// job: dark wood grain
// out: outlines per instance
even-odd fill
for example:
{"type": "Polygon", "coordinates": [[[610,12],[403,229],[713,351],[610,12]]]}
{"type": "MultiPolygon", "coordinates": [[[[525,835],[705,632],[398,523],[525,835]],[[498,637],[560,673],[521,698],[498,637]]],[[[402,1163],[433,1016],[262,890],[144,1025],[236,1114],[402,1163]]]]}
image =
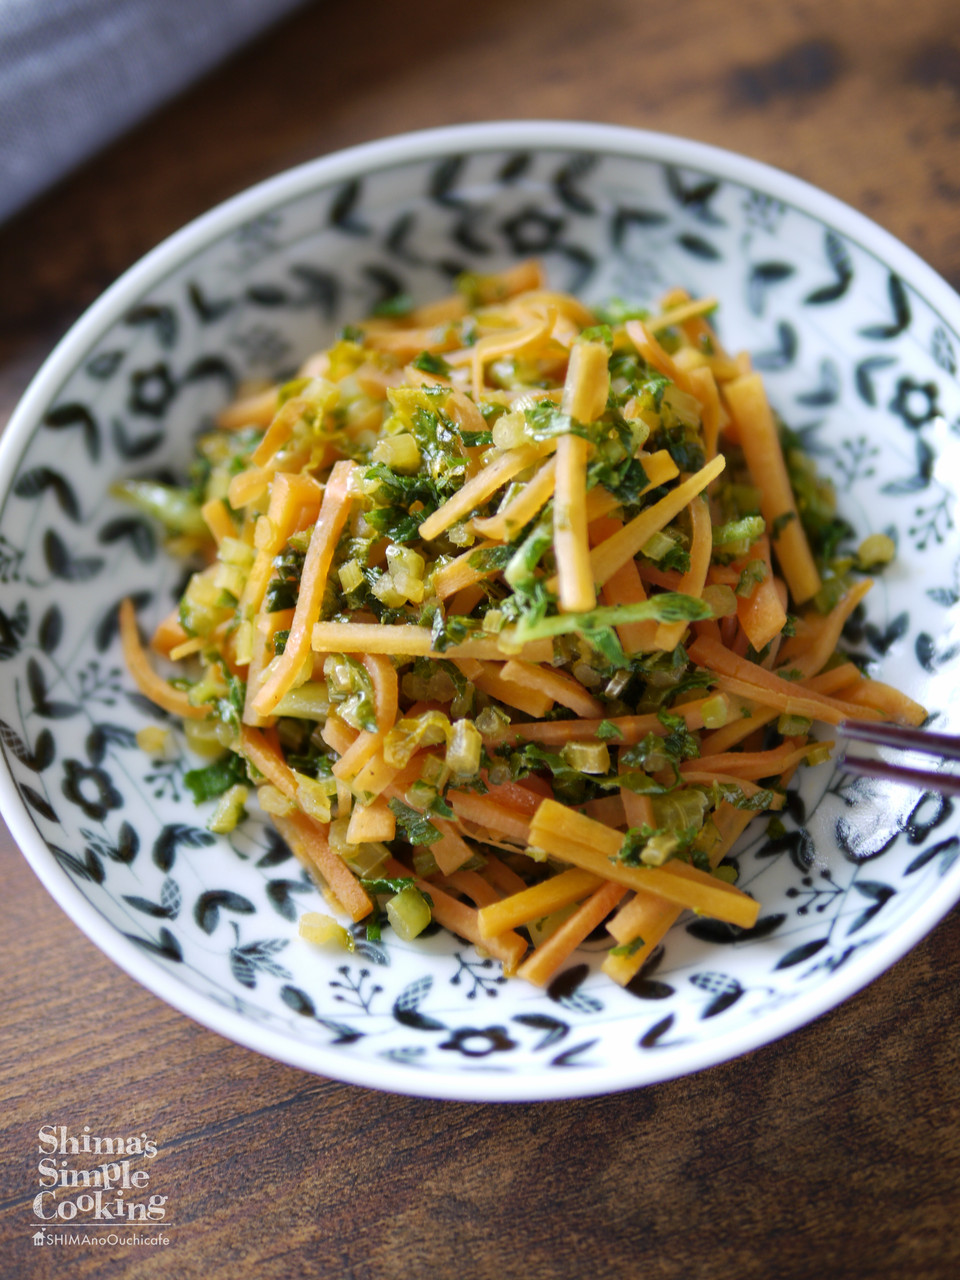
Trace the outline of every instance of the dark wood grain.
{"type": "MultiPolygon", "coordinates": [[[[52,902],[4,833],[0,846],[3,898],[0,959],[4,984],[0,1166],[0,1272],[14,1277],[238,1277],[558,1277],[954,1277],[960,1268],[959,912],[865,992],[787,1039],[693,1077],[613,1097],[540,1105],[476,1106],[395,1097],[312,1077],[231,1045],[162,1004],[107,961],[52,902]],[[167,1251],[35,1249],[28,1240],[40,1124],[90,1124],[100,1131],[147,1132],[160,1143],[152,1184],[168,1196],[175,1242],[167,1251]]],[[[596,119],[659,129],[732,147],[800,174],[874,217],[960,285],[960,48],[954,0],[799,0],[641,4],[628,0],[523,5],[500,0],[459,8],[431,0],[354,5],[325,0],[289,20],[0,229],[0,421],[5,419],[49,348],[102,289],[157,241],[203,209],[272,172],[337,147],[409,128],[476,119],[537,116],[596,119]]]]}

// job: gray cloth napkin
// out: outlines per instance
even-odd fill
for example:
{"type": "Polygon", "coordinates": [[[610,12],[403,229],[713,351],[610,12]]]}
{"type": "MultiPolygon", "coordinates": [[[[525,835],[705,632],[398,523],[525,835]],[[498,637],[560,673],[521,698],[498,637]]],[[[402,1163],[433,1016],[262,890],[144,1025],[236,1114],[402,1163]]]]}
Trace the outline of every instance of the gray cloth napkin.
{"type": "Polygon", "coordinates": [[[0,0],[0,221],[286,13],[301,5],[305,0],[0,0]]]}

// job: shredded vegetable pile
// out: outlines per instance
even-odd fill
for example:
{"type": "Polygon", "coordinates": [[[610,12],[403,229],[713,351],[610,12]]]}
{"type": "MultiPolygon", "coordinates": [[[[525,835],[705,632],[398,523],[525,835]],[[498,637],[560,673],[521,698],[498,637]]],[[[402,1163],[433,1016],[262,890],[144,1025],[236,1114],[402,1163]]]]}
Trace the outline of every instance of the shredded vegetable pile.
{"type": "Polygon", "coordinates": [[[672,290],[652,313],[615,301],[597,311],[547,287],[535,262],[498,275],[460,279],[455,296],[416,309],[399,297],[309,361],[293,381],[245,393],[200,440],[191,485],[179,489],[148,480],[122,482],[116,491],[166,522],[175,551],[200,558],[176,612],[158,626],[151,648],[179,670],[167,680],[143,648],[131,602],[120,610],[127,665],[142,691],[183,722],[190,745],[210,760],[186,776],[198,801],[215,801],[210,829],[228,833],[255,800],[323,888],[336,914],[308,913],[300,923],[305,938],[347,947],[388,927],[408,941],[435,921],[542,986],[604,921],[611,944],[602,968],[621,985],[633,978],[685,909],[749,930],[760,909],[723,858],[754,815],[779,811],[795,769],[825,760],[832,744],[812,731],[851,718],[923,722],[924,710],[838,653],[842,629],[895,549],[882,534],[851,550],[853,531],[837,515],[832,491],[776,417],[748,357],[725,353],[708,319],[717,304],[672,290]]]}

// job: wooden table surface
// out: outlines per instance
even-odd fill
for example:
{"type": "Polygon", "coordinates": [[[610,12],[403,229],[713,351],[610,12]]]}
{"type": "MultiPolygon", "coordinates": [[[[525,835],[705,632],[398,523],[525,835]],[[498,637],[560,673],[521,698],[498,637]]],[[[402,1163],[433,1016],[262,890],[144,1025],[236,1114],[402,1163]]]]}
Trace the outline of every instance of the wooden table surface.
{"type": "MultiPolygon", "coordinates": [[[[532,1105],[466,1105],[394,1097],[310,1076],[230,1044],[164,1005],[106,960],[53,903],[5,834],[1,842],[0,962],[4,985],[0,1131],[0,1271],[5,1276],[297,1277],[522,1277],[953,1277],[960,1273],[960,1040],[957,1035],[960,916],[955,910],[916,950],[858,997],[785,1040],[692,1077],[608,1098],[532,1105]],[[169,1249],[34,1248],[29,1237],[41,1124],[91,1125],[92,1132],[146,1132],[161,1145],[155,1180],[175,1210],[176,1236],[169,1249]]],[[[302,11],[0,229],[0,423],[61,333],[118,274],[179,225],[259,178],[320,153],[404,129],[488,118],[563,116],[649,127],[727,146],[797,173],[875,218],[960,288],[960,56],[956,0],[735,0],[486,2],[458,7],[432,0],[325,1],[302,11]]]]}

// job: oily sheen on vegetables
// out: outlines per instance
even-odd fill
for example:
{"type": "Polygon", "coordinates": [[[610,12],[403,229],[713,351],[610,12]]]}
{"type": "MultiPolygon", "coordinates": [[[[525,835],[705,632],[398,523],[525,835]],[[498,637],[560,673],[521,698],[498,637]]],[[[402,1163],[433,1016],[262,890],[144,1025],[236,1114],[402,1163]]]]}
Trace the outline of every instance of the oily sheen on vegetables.
{"type": "Polygon", "coordinates": [[[433,920],[502,961],[505,970],[544,985],[589,933],[605,923],[611,944],[602,968],[626,984],[686,909],[750,929],[759,910],[723,859],[753,816],[778,811],[794,770],[825,759],[831,744],[811,732],[850,717],[923,721],[923,708],[863,674],[837,650],[842,628],[894,547],[881,535],[850,549],[853,532],[836,514],[832,493],[775,415],[748,357],[725,352],[708,320],[716,302],[673,290],[650,312],[615,301],[597,311],[548,287],[535,262],[492,276],[463,278],[454,296],[418,308],[399,297],[307,362],[292,382],[248,390],[200,440],[191,483],[180,489],[134,480],[117,490],[167,523],[173,549],[199,561],[178,607],[151,639],[166,676],[142,647],[132,604],[121,609],[121,636],[130,672],[146,695],[181,719],[188,741],[206,760],[187,776],[197,801],[214,802],[209,827],[228,832],[256,802],[324,889],[335,915],[306,914],[300,932],[317,943],[351,947],[359,936],[413,939],[433,920]]]}

